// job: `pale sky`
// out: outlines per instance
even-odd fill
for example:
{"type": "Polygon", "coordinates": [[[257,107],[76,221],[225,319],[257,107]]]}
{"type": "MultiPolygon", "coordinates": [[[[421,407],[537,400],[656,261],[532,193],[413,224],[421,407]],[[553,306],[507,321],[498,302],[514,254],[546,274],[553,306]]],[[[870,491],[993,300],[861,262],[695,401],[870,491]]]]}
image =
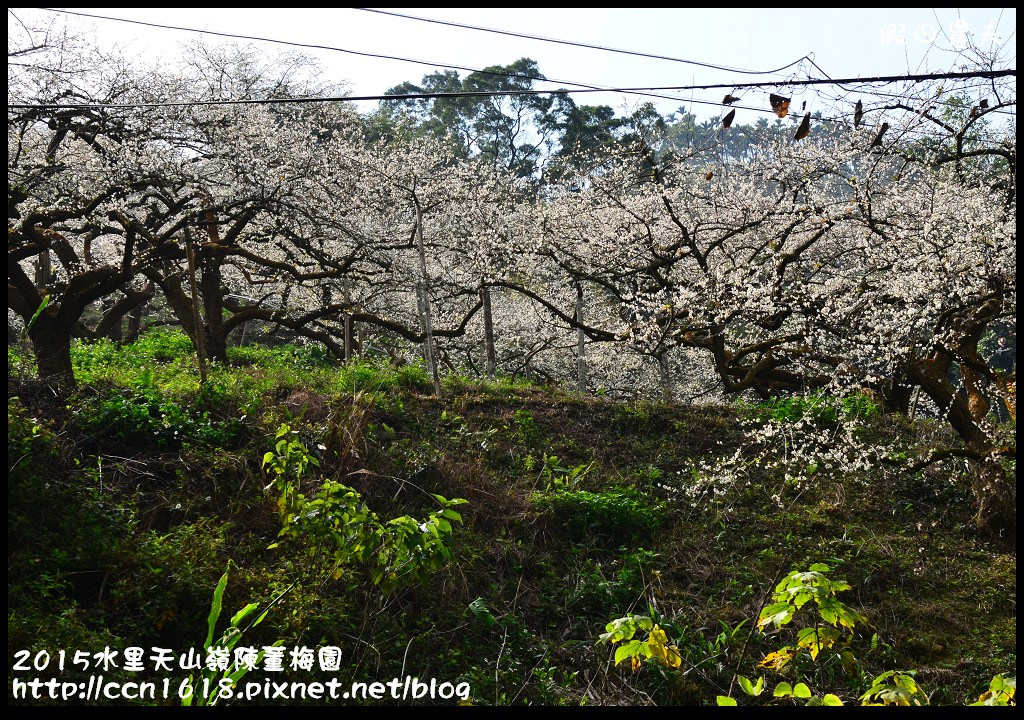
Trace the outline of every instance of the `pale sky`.
{"type": "MultiPolygon", "coordinates": [[[[961,70],[957,51],[968,36],[984,52],[999,52],[1003,68],[1016,66],[1016,9],[1010,9],[694,9],[517,9],[387,8],[393,12],[672,57],[745,70],[763,70],[783,67],[808,54],[831,78],[961,70]]],[[[475,68],[508,64],[522,57],[534,58],[545,76],[562,81],[614,87],[644,87],[779,80],[821,74],[805,61],[773,75],[754,75],[462,29],[352,9],[69,8],[80,12],[319,45],[475,68]]],[[[416,82],[435,67],[321,50],[303,50],[320,61],[330,82],[347,82],[352,96],[377,95],[406,80],[416,82]]],[[[75,25],[94,29],[103,46],[119,45],[135,55],[179,56],[179,43],[193,40],[196,34],[96,19],[72,18],[75,25]]],[[[623,112],[648,99],[664,114],[685,106],[702,117],[719,114],[723,89],[664,93],[681,99],[663,101],[604,93],[575,95],[578,104],[607,104],[623,112]],[[712,105],[690,104],[690,99],[708,101],[712,105]]],[[[826,110],[826,101],[800,89],[791,91],[797,100],[808,100],[808,110],[826,110]]],[[[47,11],[14,9],[21,19],[57,17],[47,11]]],[[[285,46],[253,42],[273,54],[285,46]]],[[[375,102],[359,103],[360,110],[373,109],[375,102]]],[[[206,36],[210,43],[228,42],[223,38],[206,36]]]]}

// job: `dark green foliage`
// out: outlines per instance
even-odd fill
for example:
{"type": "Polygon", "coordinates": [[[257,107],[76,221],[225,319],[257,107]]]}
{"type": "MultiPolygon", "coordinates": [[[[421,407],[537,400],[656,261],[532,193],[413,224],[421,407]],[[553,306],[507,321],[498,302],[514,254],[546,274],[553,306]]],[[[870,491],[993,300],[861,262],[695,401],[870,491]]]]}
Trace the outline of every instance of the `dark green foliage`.
{"type": "MultiPolygon", "coordinates": [[[[164,448],[176,448],[187,442],[195,442],[217,447],[232,447],[240,438],[241,424],[234,418],[222,420],[214,419],[209,411],[189,408],[164,396],[153,388],[141,388],[124,394],[118,391],[103,394],[84,400],[79,416],[83,430],[101,437],[122,441],[132,446],[164,448]]],[[[223,391],[209,385],[198,397],[199,402],[215,400],[223,391]]]]}
{"type": "Polygon", "coordinates": [[[630,552],[625,548],[619,548],[619,556],[604,561],[589,559],[584,561],[565,599],[565,610],[580,617],[602,618],[646,603],[646,591],[655,577],[652,572],[657,566],[658,554],[640,548],[630,552]]]}
{"type": "MultiPolygon", "coordinates": [[[[936,704],[978,700],[998,672],[1012,676],[1016,662],[1015,552],[985,545],[962,520],[971,505],[970,483],[957,469],[936,465],[912,476],[880,467],[854,477],[834,473],[772,502],[770,494],[785,481],[768,468],[751,470],[750,480],[694,505],[672,494],[700,462],[731,456],[742,447],[744,415],[826,426],[845,418],[856,419],[859,432],[895,437],[913,453],[934,426],[879,413],[866,398],[810,398],[746,408],[623,404],[512,382],[451,378],[442,398],[434,398],[422,367],[372,358],[337,367],[313,345],[229,348],[230,364],[211,366],[209,383],[200,386],[187,337],[162,332],[125,347],[104,342],[75,346],[83,388],[66,403],[38,391],[8,402],[9,650],[157,646],[183,650],[206,637],[211,596],[229,561],[233,566],[221,600],[225,611],[278,601],[243,643],[342,647],[346,659],[339,682],[407,675],[470,682],[474,704],[714,703],[738,673],[756,683],[760,658],[779,648],[751,627],[785,573],[824,561],[851,585],[842,600],[870,620],[879,642],[860,658],[871,679],[893,668],[919,668],[917,680],[936,704]],[[668,638],[650,651],[679,652],[681,667],[612,665],[614,650],[593,642],[611,618],[646,615],[668,638]],[[275,486],[273,460],[260,467],[266,452],[278,455],[292,495],[275,486]],[[352,557],[358,531],[381,550],[352,557]],[[283,535],[282,497],[294,520],[283,535]],[[469,500],[453,510],[433,496],[469,500]]],[[[822,669],[828,681],[845,675],[835,662],[822,669]]],[[[288,672],[286,680],[324,680],[323,675],[288,672]]]]}
{"type": "Polygon", "coordinates": [[[640,537],[649,537],[667,522],[665,503],[645,497],[634,488],[622,487],[613,487],[602,492],[556,488],[547,493],[535,495],[535,501],[539,507],[551,511],[560,523],[564,523],[578,537],[598,537],[608,539],[618,539],[640,537]]]}
{"type": "Polygon", "coordinates": [[[880,407],[866,394],[854,393],[841,398],[837,398],[819,391],[805,396],[790,396],[780,397],[748,406],[749,412],[756,417],[784,422],[794,422],[806,417],[825,423],[834,423],[841,419],[854,418],[868,419],[880,413],[880,407]]]}

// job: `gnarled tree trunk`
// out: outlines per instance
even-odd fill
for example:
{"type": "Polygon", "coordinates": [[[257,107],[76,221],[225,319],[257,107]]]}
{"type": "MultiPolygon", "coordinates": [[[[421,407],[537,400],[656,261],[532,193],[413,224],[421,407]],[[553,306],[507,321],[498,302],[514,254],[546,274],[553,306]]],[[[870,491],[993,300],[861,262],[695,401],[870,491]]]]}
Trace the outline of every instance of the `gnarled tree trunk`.
{"type": "Polygon", "coordinates": [[[28,334],[32,342],[40,378],[64,387],[74,387],[75,383],[70,353],[71,335],[71,328],[43,312],[37,319],[28,334]]]}

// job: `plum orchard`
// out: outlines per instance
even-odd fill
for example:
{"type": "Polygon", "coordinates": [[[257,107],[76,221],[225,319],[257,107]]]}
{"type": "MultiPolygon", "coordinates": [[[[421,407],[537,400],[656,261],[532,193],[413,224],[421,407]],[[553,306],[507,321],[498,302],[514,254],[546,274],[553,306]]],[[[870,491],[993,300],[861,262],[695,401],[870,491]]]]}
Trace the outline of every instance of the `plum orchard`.
{"type": "Polygon", "coordinates": [[[1007,485],[998,457],[1014,453],[998,441],[988,411],[998,402],[1015,414],[1014,373],[1003,374],[978,350],[983,334],[1015,318],[1015,202],[1004,190],[1009,177],[984,166],[911,164],[905,157],[864,152],[871,135],[853,133],[830,141],[772,145],[729,167],[726,176],[708,181],[704,172],[685,163],[661,169],[647,182],[627,169],[592,179],[589,189],[559,198],[542,209],[544,247],[536,252],[551,274],[562,274],[562,286],[584,283],[592,300],[590,314],[601,327],[656,359],[679,347],[701,349],[726,394],[752,390],[763,396],[824,387],[840,394],[858,388],[873,388],[890,408],[907,413],[915,388],[928,397],[955,428],[977,466],[981,520],[987,524],[991,514],[1008,514],[997,524],[1012,523],[1012,491],[1007,485]],[[958,373],[966,390],[957,391],[951,371],[958,373]]]}
{"type": "Polygon", "coordinates": [[[397,354],[422,351],[436,379],[445,368],[526,374],[592,391],[690,398],[751,393],[767,397],[822,389],[838,395],[869,388],[893,411],[908,412],[918,395],[926,397],[963,441],[930,459],[965,456],[972,464],[981,526],[1014,531],[1014,491],[1001,461],[1016,453],[998,433],[990,410],[1006,408],[1015,418],[1015,373],[981,349],[987,338],[1015,333],[1015,136],[997,123],[1014,104],[1013,85],[990,81],[978,103],[938,102],[952,93],[927,86],[868,113],[871,128],[824,122],[800,141],[771,132],[736,155],[723,152],[732,127],[685,148],[634,135],[578,162],[562,151],[551,183],[409,129],[389,135],[343,104],[200,105],[193,101],[305,97],[337,91],[315,83],[309,64],[295,58],[260,63],[251,51],[195,48],[182,68],[138,68],[64,36],[36,33],[9,48],[9,308],[29,331],[41,377],[57,385],[72,385],[71,339],[117,335],[127,315],[137,331],[143,306],[160,292],[175,320],[210,359],[225,361],[229,334],[255,321],[283,326],[345,358],[371,345],[397,354]],[[882,121],[890,126],[883,142],[875,142],[882,121]],[[37,107],[46,103],[103,107],[37,107]]]}

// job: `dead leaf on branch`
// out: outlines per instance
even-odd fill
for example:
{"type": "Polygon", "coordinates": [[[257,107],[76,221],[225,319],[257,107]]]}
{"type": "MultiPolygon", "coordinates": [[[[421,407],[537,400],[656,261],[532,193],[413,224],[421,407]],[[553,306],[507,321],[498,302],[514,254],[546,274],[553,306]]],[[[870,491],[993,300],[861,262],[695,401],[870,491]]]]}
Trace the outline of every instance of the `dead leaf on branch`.
{"type": "Polygon", "coordinates": [[[784,118],[788,115],[791,98],[789,98],[774,94],[770,94],[769,99],[773,112],[780,118],[784,118]]]}
{"type": "Polygon", "coordinates": [[[804,117],[794,137],[796,141],[802,140],[808,136],[810,129],[810,112],[807,112],[804,117]]]}

